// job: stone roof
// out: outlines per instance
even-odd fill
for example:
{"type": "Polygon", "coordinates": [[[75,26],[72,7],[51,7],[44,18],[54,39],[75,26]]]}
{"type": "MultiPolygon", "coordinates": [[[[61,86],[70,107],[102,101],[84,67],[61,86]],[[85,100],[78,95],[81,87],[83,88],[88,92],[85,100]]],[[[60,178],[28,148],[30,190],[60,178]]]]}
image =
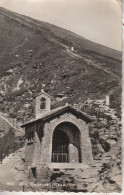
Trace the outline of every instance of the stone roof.
{"type": "Polygon", "coordinates": [[[34,123],[38,121],[44,121],[42,122],[48,121],[57,117],[63,114],[64,113],[69,112],[75,115],[79,118],[81,118],[85,120],[86,122],[90,122],[94,120],[93,117],[92,117],[86,113],[84,112],[83,112],[77,108],[74,107],[69,105],[64,105],[66,106],[59,107],[55,109],[54,109],[47,113],[43,115],[39,118],[38,119],[34,119],[28,122],[21,125],[21,127],[24,127],[30,124],[34,123]]]}

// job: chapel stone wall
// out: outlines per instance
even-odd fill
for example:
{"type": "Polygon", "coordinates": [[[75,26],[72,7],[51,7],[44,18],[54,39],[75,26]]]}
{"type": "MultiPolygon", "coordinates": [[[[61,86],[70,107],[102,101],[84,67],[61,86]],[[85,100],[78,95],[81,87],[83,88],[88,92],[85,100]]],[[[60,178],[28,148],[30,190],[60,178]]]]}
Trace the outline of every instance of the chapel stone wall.
{"type": "Polygon", "coordinates": [[[45,160],[46,164],[50,164],[51,163],[52,153],[52,143],[53,131],[55,130],[56,126],[60,124],[61,123],[65,122],[69,122],[76,125],[77,127],[80,131],[81,137],[80,141],[81,159],[82,162],[88,164],[92,162],[93,158],[92,154],[92,150],[91,143],[89,135],[89,127],[87,123],[83,120],[77,117],[70,113],[66,113],[46,123],[45,126],[44,131],[45,129],[45,135],[44,135],[42,144],[43,150],[41,155],[42,161],[43,163],[45,160]]]}
{"type": "Polygon", "coordinates": [[[34,137],[33,139],[29,140],[28,139],[28,132],[29,132],[33,131],[35,135],[35,133],[35,124],[32,124],[25,127],[25,168],[28,169],[28,167],[33,165],[33,161],[35,146],[35,136],[34,137]]]}

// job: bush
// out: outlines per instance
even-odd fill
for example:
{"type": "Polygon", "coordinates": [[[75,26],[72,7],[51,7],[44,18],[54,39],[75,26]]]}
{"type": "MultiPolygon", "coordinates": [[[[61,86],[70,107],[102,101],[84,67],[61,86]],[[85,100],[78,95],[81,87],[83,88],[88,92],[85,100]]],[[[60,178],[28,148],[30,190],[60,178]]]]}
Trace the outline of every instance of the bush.
{"type": "Polygon", "coordinates": [[[110,144],[106,142],[106,141],[101,138],[100,140],[99,138],[99,141],[101,145],[105,152],[108,152],[111,148],[110,144]]]}
{"type": "Polygon", "coordinates": [[[21,88],[20,90],[13,91],[12,93],[13,97],[21,96],[23,94],[27,91],[25,88],[21,88]]]}

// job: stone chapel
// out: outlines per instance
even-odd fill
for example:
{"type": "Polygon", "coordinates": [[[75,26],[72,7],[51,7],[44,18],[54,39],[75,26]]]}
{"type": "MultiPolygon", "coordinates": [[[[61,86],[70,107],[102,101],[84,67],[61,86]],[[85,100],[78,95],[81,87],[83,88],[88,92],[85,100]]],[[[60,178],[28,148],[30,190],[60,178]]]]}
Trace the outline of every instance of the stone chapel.
{"type": "Polygon", "coordinates": [[[25,128],[25,166],[26,170],[31,170],[36,173],[40,172],[40,169],[45,165],[49,167],[57,168],[59,166],[65,166],[72,167],[76,166],[81,168],[83,166],[92,163],[93,158],[92,151],[91,141],[89,135],[89,123],[93,120],[92,117],[78,109],[70,105],[67,105],[51,110],[50,101],[50,96],[42,90],[40,94],[36,98],[36,103],[35,107],[36,111],[36,118],[22,125],[21,127],[25,128]]]}

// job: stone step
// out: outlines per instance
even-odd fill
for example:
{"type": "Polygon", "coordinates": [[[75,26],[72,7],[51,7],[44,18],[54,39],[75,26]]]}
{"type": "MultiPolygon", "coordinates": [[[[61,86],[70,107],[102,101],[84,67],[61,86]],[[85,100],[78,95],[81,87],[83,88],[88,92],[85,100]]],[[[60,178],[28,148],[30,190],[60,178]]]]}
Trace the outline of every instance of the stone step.
{"type": "MultiPolygon", "coordinates": [[[[102,160],[106,160],[104,159],[109,160],[112,158],[113,154],[114,153],[110,153],[107,155],[102,156],[102,160]]],[[[114,154],[114,156],[115,156],[115,155],[114,154]]]]}
{"type": "Polygon", "coordinates": [[[98,182],[98,178],[94,177],[95,178],[88,178],[82,179],[86,182],[84,183],[89,183],[87,184],[92,183],[98,182]]]}
{"type": "Polygon", "coordinates": [[[83,169],[88,168],[89,165],[87,165],[83,163],[52,163],[47,166],[52,170],[53,169],[62,169],[60,170],[65,169],[71,169],[69,170],[78,169],[83,169]]]}
{"type": "Polygon", "coordinates": [[[77,185],[72,183],[68,183],[67,186],[68,191],[76,191],[77,187],[77,185]]]}
{"type": "Polygon", "coordinates": [[[88,178],[92,178],[98,175],[98,172],[90,173],[92,172],[88,172],[86,173],[81,175],[80,177],[83,179],[88,178]]]}
{"type": "Polygon", "coordinates": [[[78,192],[87,192],[87,185],[77,184],[77,187],[76,188],[78,192]]]}

